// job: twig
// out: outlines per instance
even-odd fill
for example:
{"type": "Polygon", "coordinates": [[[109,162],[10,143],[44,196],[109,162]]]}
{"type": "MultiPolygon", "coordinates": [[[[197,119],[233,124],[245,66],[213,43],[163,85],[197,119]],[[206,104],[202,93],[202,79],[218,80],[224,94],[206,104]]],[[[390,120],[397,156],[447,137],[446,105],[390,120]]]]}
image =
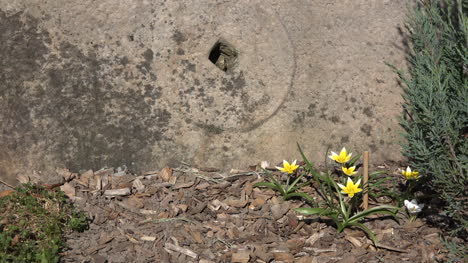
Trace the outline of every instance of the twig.
{"type": "Polygon", "coordinates": [[[15,189],[16,188],[11,185],[7,183],[2,180],[0,180],[0,183],[2,183],[7,186],[11,188],[11,189],[15,189]]]}
{"type": "Polygon", "coordinates": [[[139,224],[144,224],[150,222],[160,223],[167,222],[176,221],[178,220],[190,223],[195,224],[195,222],[191,220],[184,217],[177,217],[175,218],[169,218],[153,219],[149,219],[139,222],[139,224]]]}
{"type": "Polygon", "coordinates": [[[403,253],[410,253],[406,250],[405,250],[389,246],[380,244],[376,243],[378,244],[374,244],[375,247],[380,248],[386,249],[389,250],[398,252],[403,253]]]}

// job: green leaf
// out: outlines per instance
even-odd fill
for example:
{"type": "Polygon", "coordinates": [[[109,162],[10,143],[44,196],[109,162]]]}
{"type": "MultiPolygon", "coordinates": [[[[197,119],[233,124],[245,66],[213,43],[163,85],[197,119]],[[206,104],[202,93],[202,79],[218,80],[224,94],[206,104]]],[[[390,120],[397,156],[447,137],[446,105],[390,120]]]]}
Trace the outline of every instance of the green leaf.
{"type": "Polygon", "coordinates": [[[289,193],[284,196],[283,195],[284,199],[285,200],[290,199],[292,197],[300,197],[305,199],[310,202],[315,203],[312,197],[311,198],[308,194],[304,193],[289,193]]]}
{"type": "Polygon", "coordinates": [[[361,228],[368,236],[372,241],[375,246],[377,243],[376,237],[375,236],[373,232],[368,228],[364,225],[360,223],[355,222],[347,224],[350,226],[355,226],[361,228]]]}
{"type": "Polygon", "coordinates": [[[398,209],[397,207],[391,206],[387,206],[383,205],[383,206],[374,207],[358,213],[350,218],[349,219],[350,222],[356,221],[361,219],[367,216],[374,214],[379,214],[377,213],[383,214],[387,214],[392,216],[396,219],[397,219],[396,214],[396,212],[392,212],[391,210],[393,210],[397,211],[398,209]]]}
{"type": "Polygon", "coordinates": [[[312,181],[308,181],[304,183],[291,189],[290,192],[293,192],[297,190],[298,189],[302,188],[302,187],[307,185],[311,183],[312,183],[312,181]]]}
{"type": "Polygon", "coordinates": [[[360,155],[356,155],[356,156],[352,158],[347,162],[347,166],[349,167],[354,166],[354,163],[362,156],[360,155]]]}
{"type": "Polygon", "coordinates": [[[295,191],[295,190],[299,188],[293,188],[297,183],[303,176],[303,174],[302,174],[296,178],[291,185],[289,185],[286,191],[287,193],[295,191]]]}
{"type": "Polygon", "coordinates": [[[302,208],[297,208],[293,210],[304,215],[311,215],[315,214],[322,215],[332,214],[335,212],[331,210],[324,208],[318,208],[300,207],[302,208]]]}
{"type": "Polygon", "coordinates": [[[370,172],[369,176],[375,176],[380,174],[384,174],[388,172],[385,171],[375,171],[371,173],[370,172]]]}
{"type": "Polygon", "coordinates": [[[273,183],[267,182],[259,182],[254,184],[253,187],[266,187],[271,189],[274,190],[279,191],[282,195],[284,192],[284,191],[281,186],[279,186],[273,183]]]}
{"type": "Polygon", "coordinates": [[[307,166],[308,171],[312,172],[313,170],[313,164],[310,162],[309,161],[305,156],[299,144],[300,143],[297,143],[298,149],[303,159],[307,166]]]}

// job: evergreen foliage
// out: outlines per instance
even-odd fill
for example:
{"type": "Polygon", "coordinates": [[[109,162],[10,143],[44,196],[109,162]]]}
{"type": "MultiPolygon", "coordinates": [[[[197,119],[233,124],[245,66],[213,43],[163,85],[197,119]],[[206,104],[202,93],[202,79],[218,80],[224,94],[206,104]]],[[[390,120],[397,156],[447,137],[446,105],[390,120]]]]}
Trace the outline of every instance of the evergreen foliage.
{"type": "Polygon", "coordinates": [[[436,192],[445,203],[444,211],[456,224],[455,232],[459,234],[466,234],[467,224],[467,217],[468,137],[468,87],[466,77],[468,73],[468,66],[466,53],[468,20],[466,13],[467,9],[467,1],[456,0],[452,1],[420,1],[411,7],[407,15],[406,28],[408,35],[408,74],[396,70],[404,85],[403,92],[403,114],[399,121],[405,131],[403,135],[406,141],[402,145],[402,154],[408,158],[410,166],[415,168],[426,176],[428,187],[436,192]]]}

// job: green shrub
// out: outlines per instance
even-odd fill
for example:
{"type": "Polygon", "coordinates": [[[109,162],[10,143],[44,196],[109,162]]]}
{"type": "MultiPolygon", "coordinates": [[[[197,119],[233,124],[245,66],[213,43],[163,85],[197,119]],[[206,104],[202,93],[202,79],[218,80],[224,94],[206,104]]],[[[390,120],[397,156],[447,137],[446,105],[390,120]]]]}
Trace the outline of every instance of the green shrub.
{"type": "Polygon", "coordinates": [[[445,202],[444,212],[456,223],[455,233],[461,234],[466,233],[467,225],[467,200],[468,134],[468,87],[466,79],[468,68],[466,52],[468,20],[466,14],[467,1],[420,1],[410,8],[407,16],[406,27],[408,39],[408,74],[396,70],[404,85],[403,92],[403,115],[399,121],[405,131],[403,135],[406,140],[402,145],[402,154],[408,158],[410,166],[426,175],[427,181],[423,181],[445,202]]]}

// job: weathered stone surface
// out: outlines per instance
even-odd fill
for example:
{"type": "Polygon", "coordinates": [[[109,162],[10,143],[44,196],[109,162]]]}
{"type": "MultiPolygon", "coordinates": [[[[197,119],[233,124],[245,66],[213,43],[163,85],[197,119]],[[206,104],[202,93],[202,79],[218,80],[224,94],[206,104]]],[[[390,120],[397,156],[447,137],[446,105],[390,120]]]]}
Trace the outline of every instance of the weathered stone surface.
{"type": "Polygon", "coordinates": [[[126,166],[133,170],[151,170],[182,161],[207,167],[240,167],[266,160],[272,163],[298,157],[295,143],[300,142],[312,160],[321,161],[329,144],[337,151],[344,145],[356,152],[369,149],[375,161],[400,159],[396,117],[399,113],[400,91],[394,75],[384,61],[400,66],[404,64],[401,40],[397,27],[402,24],[406,4],[405,0],[287,1],[164,1],[64,0],[58,1],[0,0],[0,176],[12,179],[19,172],[35,170],[46,173],[61,165],[74,170],[126,166]],[[224,73],[208,59],[211,48],[220,38],[237,48],[239,55],[236,68],[224,73]]]}

